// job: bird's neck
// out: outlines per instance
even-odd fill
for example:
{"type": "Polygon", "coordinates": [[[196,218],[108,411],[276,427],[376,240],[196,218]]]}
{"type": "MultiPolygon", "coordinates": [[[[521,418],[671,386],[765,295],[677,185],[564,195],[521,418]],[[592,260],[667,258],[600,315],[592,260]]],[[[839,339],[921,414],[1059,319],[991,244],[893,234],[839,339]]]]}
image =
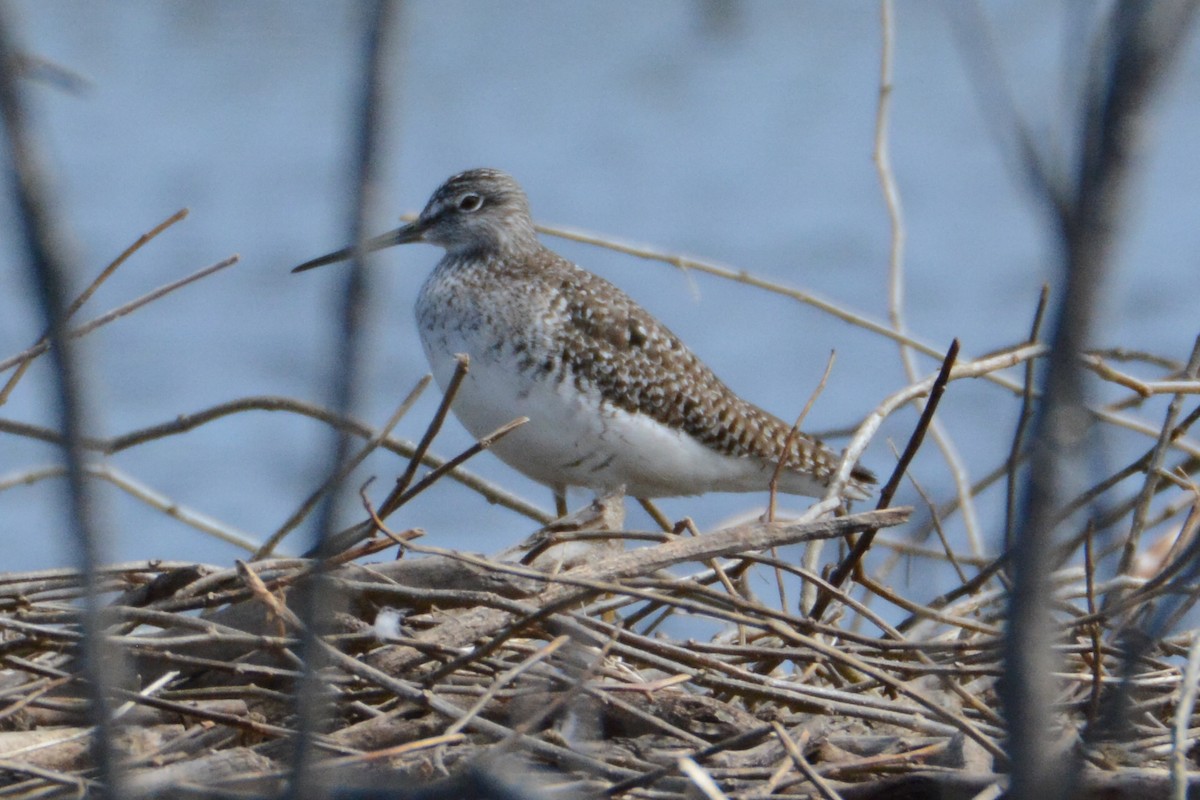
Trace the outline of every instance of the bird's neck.
{"type": "Polygon", "coordinates": [[[529,259],[531,255],[539,254],[544,248],[532,228],[527,234],[512,232],[507,235],[503,234],[484,240],[476,240],[446,247],[447,260],[463,263],[475,261],[485,263],[520,263],[529,259]]]}

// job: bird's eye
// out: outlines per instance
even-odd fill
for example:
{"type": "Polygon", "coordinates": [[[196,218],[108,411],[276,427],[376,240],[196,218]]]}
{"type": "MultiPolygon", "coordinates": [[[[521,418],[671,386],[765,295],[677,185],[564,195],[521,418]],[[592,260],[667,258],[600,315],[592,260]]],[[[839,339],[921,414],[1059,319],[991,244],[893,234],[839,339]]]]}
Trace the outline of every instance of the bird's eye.
{"type": "Polygon", "coordinates": [[[460,210],[466,212],[473,212],[479,209],[483,204],[483,200],[482,196],[476,193],[467,193],[460,198],[457,205],[460,210]]]}

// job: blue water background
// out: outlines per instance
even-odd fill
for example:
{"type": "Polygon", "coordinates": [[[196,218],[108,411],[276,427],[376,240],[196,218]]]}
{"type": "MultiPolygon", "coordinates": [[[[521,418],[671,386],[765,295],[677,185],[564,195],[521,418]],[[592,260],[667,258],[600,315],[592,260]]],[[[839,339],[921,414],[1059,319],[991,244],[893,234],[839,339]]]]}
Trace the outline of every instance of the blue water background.
{"type": "MultiPolygon", "coordinates": [[[[402,50],[393,60],[385,140],[388,228],[455,170],[482,165],[504,168],[524,183],[538,218],[717,262],[817,294],[876,319],[885,319],[890,228],[872,157],[880,58],[880,22],[876,3],[499,3],[429,0],[406,4],[402,50]]],[[[242,396],[269,394],[326,402],[339,277],[334,270],[291,277],[290,266],[346,243],[352,120],[360,61],[358,4],[321,2],[88,3],[29,0],[13,4],[26,50],[87,77],[82,94],[35,86],[34,120],[57,176],[57,210],[73,235],[75,279],[80,285],[150,226],[184,206],[192,215],[136,256],[89,303],[82,320],[236,251],[241,264],[101,330],[83,344],[96,433],[115,435],[242,396]]],[[[1043,214],[989,129],[940,3],[898,3],[891,150],[904,210],[907,323],[914,335],[940,348],[957,336],[969,356],[1012,344],[1026,336],[1041,282],[1053,279],[1057,253],[1043,214]]],[[[892,343],[796,302],[755,289],[582,245],[553,241],[559,251],[624,288],[684,338],[738,392],[787,419],[799,412],[834,349],[837,365],[806,426],[820,430],[853,424],[905,381],[892,343]]],[[[1194,145],[1200,110],[1194,41],[1160,99],[1150,160],[1136,186],[1097,341],[1185,359],[1197,330],[1200,168],[1194,145]]],[[[261,540],[324,478],[327,430],[306,419],[258,411],[115,455],[109,462],[171,498],[261,540]]],[[[1015,0],[989,5],[998,49],[1022,111],[1048,150],[1064,139],[1077,34],[1067,3],[1015,0]]],[[[368,320],[369,363],[362,418],[378,426],[425,370],[411,311],[418,287],[440,253],[415,245],[382,256],[368,320]]],[[[534,525],[446,481],[406,508],[395,523],[425,529],[437,545],[492,552],[519,540],[534,525]]],[[[164,558],[228,563],[240,553],[99,484],[110,559],[164,558]]],[[[6,571],[70,563],[59,481],[0,492],[0,531],[6,571]]],[[[994,466],[1007,450],[1017,405],[1002,390],[974,380],[951,386],[941,416],[975,478],[994,466]]],[[[6,194],[0,209],[0,358],[24,348],[39,331],[6,194]]],[[[46,360],[34,367],[0,416],[46,425],[54,420],[46,360]]],[[[693,515],[703,528],[762,505],[764,496],[713,496],[662,502],[670,516],[693,515]]],[[[8,436],[0,444],[0,479],[55,461],[50,447],[8,436]]],[[[908,410],[888,423],[865,461],[886,476],[916,417],[908,410]]],[[[470,468],[548,508],[549,494],[486,454],[470,468]]],[[[953,489],[943,462],[928,443],[914,473],[937,498],[953,489]]],[[[430,390],[397,430],[418,439],[439,398],[430,390]]],[[[996,546],[1002,497],[994,491],[980,501],[987,545],[996,546]]],[[[355,478],[379,475],[382,487],[403,469],[396,457],[377,456],[355,478]]],[[[452,422],[434,447],[449,456],[472,441],[452,422]]],[[[1150,442],[1121,434],[1113,445],[1136,453],[1150,442]]],[[[950,524],[956,546],[966,550],[960,525],[950,524]]],[[[921,502],[907,485],[899,500],[921,502]]]]}

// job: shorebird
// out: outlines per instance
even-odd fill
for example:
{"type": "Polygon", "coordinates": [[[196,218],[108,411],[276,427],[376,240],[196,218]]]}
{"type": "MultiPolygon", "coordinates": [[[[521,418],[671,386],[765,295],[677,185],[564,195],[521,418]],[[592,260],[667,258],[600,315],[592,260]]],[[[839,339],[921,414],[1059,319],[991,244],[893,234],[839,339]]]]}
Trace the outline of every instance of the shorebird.
{"type": "MultiPolygon", "coordinates": [[[[423,241],[446,251],[421,288],[415,309],[420,339],[435,378],[444,390],[454,372],[457,353],[468,354],[470,369],[452,403],[453,412],[471,434],[480,438],[521,415],[531,421],[494,444],[491,451],[510,466],[553,489],[561,514],[568,486],[607,491],[623,486],[627,494],[640,499],[718,492],[765,491],[780,461],[779,491],[792,494],[822,497],[837,469],[841,457],[815,437],[791,431],[792,426],[734,393],[675,334],[614,285],[565,259],[539,242],[525,192],[509,174],[493,169],[473,169],[453,176],[437,189],[415,221],[361,244],[364,251],[423,241]]],[[[875,478],[869,470],[855,466],[843,495],[865,499],[875,478]]],[[[296,273],[349,258],[358,248],[349,247],[294,267],[296,273]]]]}

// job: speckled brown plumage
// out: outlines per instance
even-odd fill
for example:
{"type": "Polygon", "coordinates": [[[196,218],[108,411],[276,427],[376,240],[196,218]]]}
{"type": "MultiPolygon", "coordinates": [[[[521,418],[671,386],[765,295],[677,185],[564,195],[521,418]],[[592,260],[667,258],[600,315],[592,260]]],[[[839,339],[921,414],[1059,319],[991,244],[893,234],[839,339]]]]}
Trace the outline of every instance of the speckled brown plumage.
{"type": "MultiPolygon", "coordinates": [[[[630,484],[629,494],[645,496],[765,489],[775,462],[784,461],[783,490],[812,495],[829,483],[840,457],[813,437],[801,433],[789,439],[790,425],[734,394],[679,338],[613,284],[582,269],[542,245],[536,235],[524,193],[512,178],[496,170],[474,170],[454,176],[437,190],[416,222],[374,241],[374,247],[419,240],[445,247],[446,255],[425,282],[417,303],[417,320],[425,350],[439,382],[446,382],[452,353],[468,352],[473,369],[454,410],[476,436],[522,413],[543,424],[542,431],[516,432],[496,453],[522,471],[559,489],[572,484],[606,489],[615,482],[630,484]],[[622,452],[627,445],[642,452],[622,452]]],[[[847,494],[862,497],[874,478],[869,471],[856,467],[847,494]]]]}
{"type": "MultiPolygon", "coordinates": [[[[595,386],[605,401],[631,413],[644,414],[669,427],[680,429],[714,450],[734,457],[751,456],[774,462],[783,455],[784,468],[826,476],[837,468],[839,457],[815,438],[799,432],[788,442],[791,425],[738,396],[673,333],[615,285],[579,267],[540,244],[526,255],[520,276],[507,272],[505,277],[528,286],[529,291],[553,294],[555,317],[545,323],[554,333],[554,345],[563,353],[559,372],[568,376],[581,388],[595,386]]],[[[853,476],[864,483],[874,480],[870,472],[859,467],[853,476]]]]}

